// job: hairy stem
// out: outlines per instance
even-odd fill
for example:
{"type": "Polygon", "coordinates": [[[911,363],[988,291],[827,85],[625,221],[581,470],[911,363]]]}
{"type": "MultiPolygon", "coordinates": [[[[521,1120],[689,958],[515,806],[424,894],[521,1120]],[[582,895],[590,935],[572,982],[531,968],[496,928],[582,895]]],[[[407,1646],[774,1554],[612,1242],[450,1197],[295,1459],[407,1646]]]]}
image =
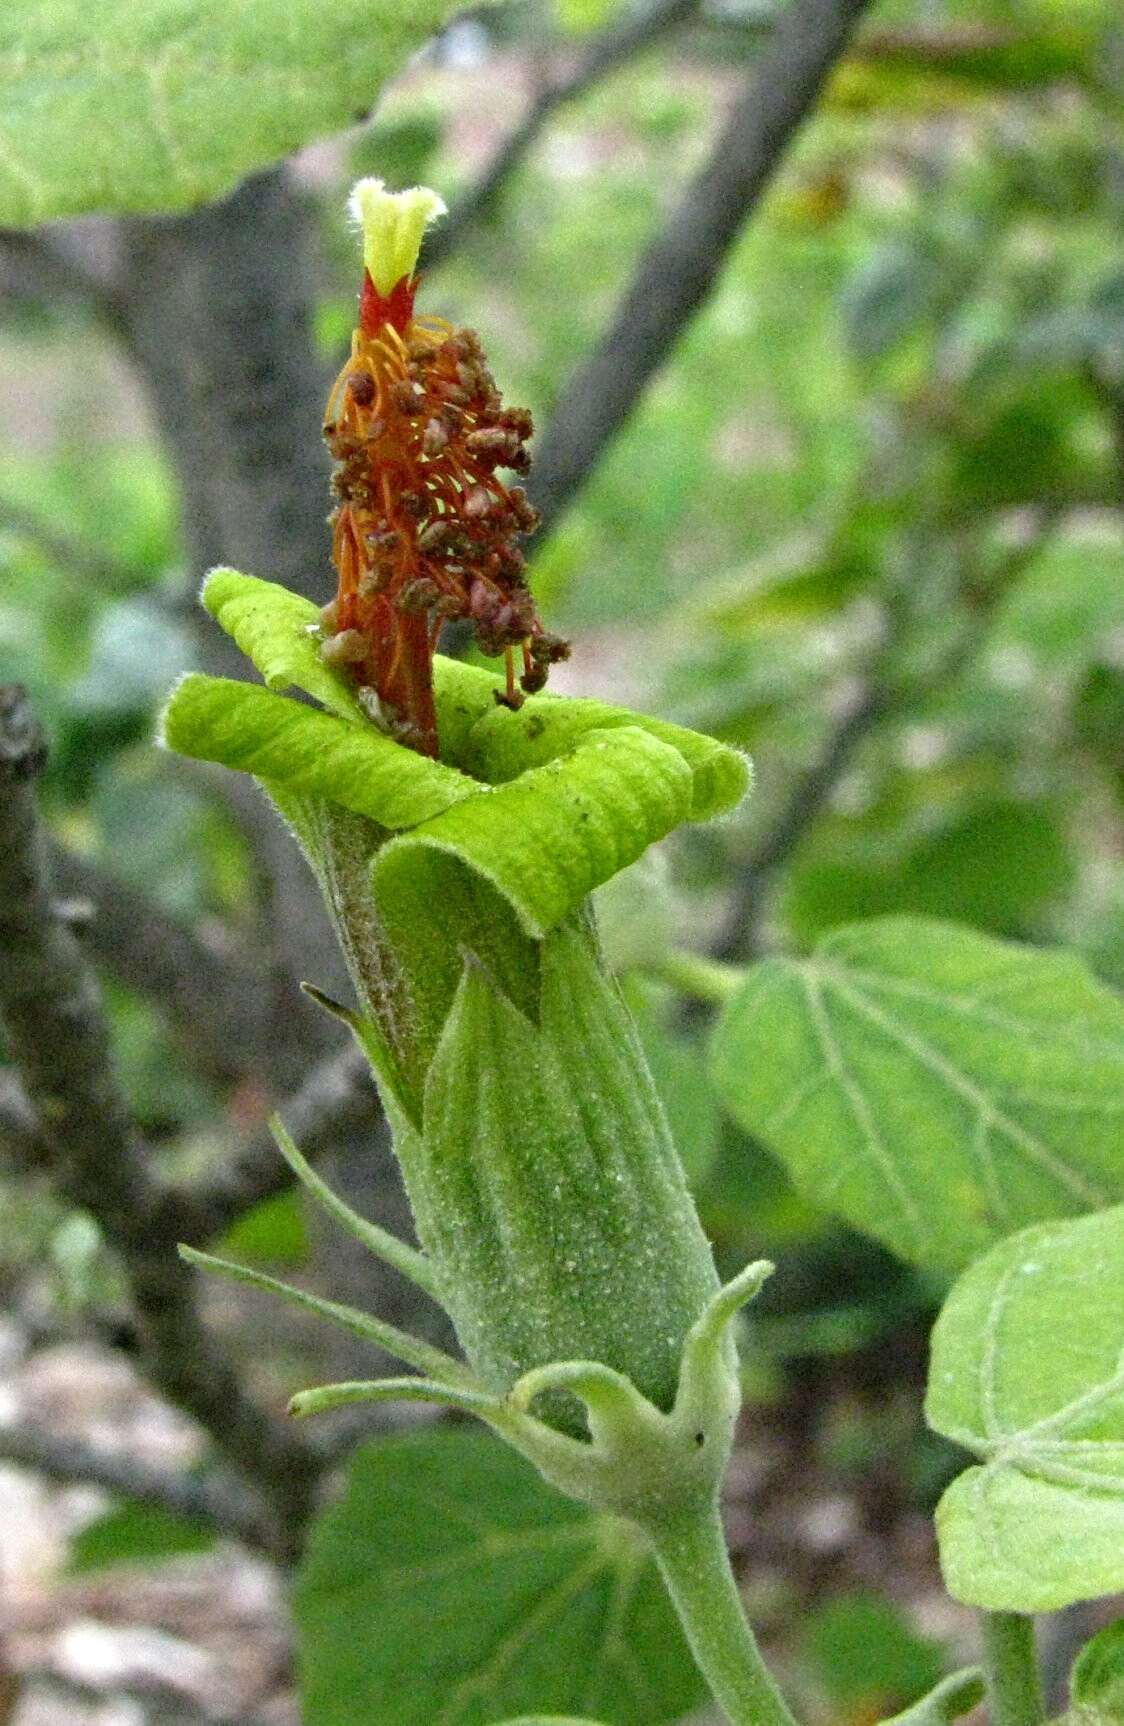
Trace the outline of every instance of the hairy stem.
{"type": "Polygon", "coordinates": [[[714,1695],[733,1726],[797,1726],[792,1715],[766,1667],[744,1612],[728,1557],[719,1511],[716,1502],[664,1526],[648,1528],[662,1576],[697,1662],[714,1695]]]}
{"type": "Polygon", "coordinates": [[[1033,1621],[1029,1616],[1011,1612],[985,1612],[982,1617],[983,1657],[992,1726],[1038,1726],[1045,1720],[1045,1705],[1037,1658],[1033,1621]]]}

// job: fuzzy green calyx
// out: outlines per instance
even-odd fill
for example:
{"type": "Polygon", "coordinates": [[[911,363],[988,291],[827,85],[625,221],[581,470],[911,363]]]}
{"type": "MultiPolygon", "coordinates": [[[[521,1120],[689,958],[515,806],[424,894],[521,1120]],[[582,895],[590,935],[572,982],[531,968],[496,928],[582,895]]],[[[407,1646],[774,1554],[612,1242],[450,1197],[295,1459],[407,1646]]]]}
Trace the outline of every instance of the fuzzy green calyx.
{"type": "Polygon", "coordinates": [[[683,1338],[719,1285],[634,1028],[614,983],[603,972],[587,920],[579,915],[548,935],[541,948],[538,1020],[533,1023],[471,954],[465,960],[460,984],[427,1076],[421,1142],[407,1132],[398,1143],[421,1239],[436,1263],[448,1268],[442,1294],[470,1360],[487,1383],[501,1390],[533,1367],[572,1356],[597,1361],[628,1375],[659,1408],[669,1409],[675,1396],[683,1338]]]}
{"type": "MultiPolygon", "coordinates": [[[[255,773],[297,834],[318,876],[353,975],[361,1011],[348,1016],[372,1062],[392,1125],[425,1259],[425,1280],[452,1316],[479,1394],[502,1397],[525,1374],[577,1359],[622,1376],[657,1413],[674,1406],[684,1343],[719,1286],[630,1018],[599,957],[587,895],[683,821],[706,819],[739,801],[749,779],[745,761],[710,738],[599,703],[534,696],[516,713],[495,704],[495,677],[438,658],[434,684],[446,759],[430,761],[378,731],[349,683],[320,658],[315,608],[288,592],[226,570],[210,577],[203,602],[260,668],[266,689],[192,675],[173,692],[162,726],[169,747],[255,773]],[[319,710],[286,700],[278,691],[293,684],[315,698],[319,710]]],[[[541,1411],[563,1433],[583,1429],[573,1387],[555,1386],[541,1411]]]]}

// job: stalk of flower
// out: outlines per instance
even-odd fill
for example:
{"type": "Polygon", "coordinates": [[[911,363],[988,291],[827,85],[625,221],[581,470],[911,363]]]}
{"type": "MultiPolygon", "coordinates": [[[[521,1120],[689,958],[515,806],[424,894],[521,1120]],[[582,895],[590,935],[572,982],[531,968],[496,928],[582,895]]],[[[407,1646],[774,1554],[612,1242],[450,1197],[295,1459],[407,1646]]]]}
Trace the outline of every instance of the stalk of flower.
{"type": "Polygon", "coordinates": [[[453,618],[469,621],[482,652],[505,659],[506,683],[496,698],[512,708],[545,685],[549,666],[569,653],[566,642],[544,630],[526,582],[526,560],[517,542],[538,524],[523,487],[501,481],[497,470],[526,471],[532,423],[528,410],[504,407],[475,332],[415,314],[416,265],[424,227],[446,207],[436,194],[424,188],[389,194],[378,179],[363,179],[354,188],[350,207],[363,232],[364,275],[350,357],[335,382],[326,409],[324,435],[337,464],[332,483],[340,501],[333,518],[333,556],[338,574],[337,596],[322,612],[324,658],[355,676],[369,711],[399,741],[428,756],[438,756],[437,719],[433,695],[433,659],[442,625],[453,618]]]}

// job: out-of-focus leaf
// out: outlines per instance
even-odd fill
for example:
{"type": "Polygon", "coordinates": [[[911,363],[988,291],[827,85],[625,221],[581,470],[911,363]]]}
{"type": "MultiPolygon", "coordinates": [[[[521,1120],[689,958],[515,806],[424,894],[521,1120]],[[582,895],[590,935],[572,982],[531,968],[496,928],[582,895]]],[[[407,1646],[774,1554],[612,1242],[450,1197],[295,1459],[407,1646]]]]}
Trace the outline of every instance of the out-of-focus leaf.
{"type": "Polygon", "coordinates": [[[916,1634],[890,1600],[868,1592],[857,1591],[835,1597],[813,1611],[803,1624],[800,1642],[802,1657],[812,1668],[832,1704],[848,1718],[900,1709],[932,1689],[942,1675],[943,1659],[940,1644],[916,1634]]]}
{"type": "Polygon", "coordinates": [[[580,35],[602,27],[617,8],[618,0],[554,0],[554,12],[562,27],[573,34],[580,35]]]}
{"type": "Polygon", "coordinates": [[[605,959],[613,971],[626,972],[657,964],[675,942],[679,927],[679,909],[671,882],[667,861],[661,849],[655,846],[642,858],[601,887],[594,896],[598,930],[605,959]]]}
{"type": "Polygon", "coordinates": [[[956,1600],[994,1610],[1050,1611],[1124,1586],[1124,1207],[1096,1215],[1027,1229],[1005,1240],[969,1269],[954,1287],[934,1330],[926,1414],[930,1425],[980,1459],[946,1490],[936,1513],[939,1547],[945,1582],[956,1600]]]}
{"type": "Polygon", "coordinates": [[[296,1613],[302,1653],[302,1686],[307,1726],[361,1726],[392,1717],[398,1726],[482,1726],[532,1707],[566,1713],[590,1710],[619,1726],[658,1726],[699,1705],[705,1693],[647,1550],[626,1524],[588,1513],[545,1486],[527,1463],[483,1433],[449,1430],[367,1445],[354,1458],[347,1494],[316,1525],[297,1586],[296,1613]]]}
{"type": "Polygon", "coordinates": [[[644,1052],[667,1117],[674,1144],[692,1189],[696,1190],[704,1183],[717,1156],[720,1139],[720,1112],[709,1080],[704,1052],[698,1041],[674,1032],[668,1025],[660,990],[642,988],[635,980],[629,985],[626,997],[636,1022],[644,1052]]]}
{"type": "Polygon", "coordinates": [[[21,227],[76,212],[179,209],[218,197],[247,175],[317,137],[350,124],[371,109],[383,83],[453,10],[445,0],[339,0],[328,10],[314,0],[259,0],[250,8],[232,8],[213,0],[149,0],[137,7],[114,0],[10,0],[0,17],[0,223],[21,227]]]}
{"type": "Polygon", "coordinates": [[[794,866],[783,899],[785,918],[797,940],[809,944],[831,928],[864,917],[890,913],[956,918],[1001,935],[1018,935],[1032,923],[1036,914],[1062,895],[1073,879],[1073,859],[1064,834],[1048,804],[996,797],[954,814],[935,830],[911,838],[908,833],[875,836],[860,825],[840,822],[819,841],[808,842],[794,866]]]}
{"type": "Polygon", "coordinates": [[[149,711],[194,656],[187,629],[151,598],[137,597],[120,601],[101,612],[94,630],[91,655],[85,673],[71,692],[70,701],[84,712],[102,714],[133,710],[149,711]]]}
{"type": "Polygon", "coordinates": [[[1054,379],[1049,390],[1043,390],[1038,377],[1002,391],[993,403],[985,403],[975,410],[975,423],[957,440],[949,484],[961,510],[1002,508],[1039,502],[1045,496],[1084,498],[1107,471],[1107,464],[1090,446],[1082,424],[1092,413],[1092,403],[1081,380],[1054,379]]]}
{"type": "Polygon", "coordinates": [[[1081,1650],[1073,1666],[1070,1683],[1070,1695],[1074,1710],[1079,1711],[1076,1726],[1084,1719],[1085,1726],[1097,1726],[1124,1719],[1124,1618],[1119,1618],[1098,1632],[1081,1650]]]}
{"type": "Polygon", "coordinates": [[[70,1542],[70,1568],[81,1573],[123,1563],[129,1565],[158,1563],[175,1556],[205,1552],[213,1548],[216,1538],[214,1529],[208,1524],[181,1516],[159,1507],[129,1500],[122,1502],[83,1528],[70,1542]]]}
{"type": "Polygon", "coordinates": [[[290,1190],[263,1201],[244,1214],[222,1237],[215,1249],[219,1256],[253,1264],[300,1265],[307,1260],[309,1249],[309,1237],[304,1210],[299,1192],[290,1190]]]}
{"type": "Polygon", "coordinates": [[[939,1267],[960,1267],[991,1242],[1029,1222],[1103,1207],[1124,1198],[1124,1162],[1120,1155],[1124,1091],[1124,1003],[1097,983],[1075,955],[1011,946],[952,925],[911,918],[886,918],[838,930],[807,960],[770,959],[754,966],[715,1028],[712,1069],[720,1095],[738,1122],[775,1152],[812,1202],[838,1212],[912,1262],[939,1267]]]}
{"type": "Polygon", "coordinates": [[[859,359],[877,360],[907,336],[932,313],[945,283],[947,264],[933,251],[900,242],[887,248],[864,267],[849,286],[842,308],[850,347],[859,359]]]}

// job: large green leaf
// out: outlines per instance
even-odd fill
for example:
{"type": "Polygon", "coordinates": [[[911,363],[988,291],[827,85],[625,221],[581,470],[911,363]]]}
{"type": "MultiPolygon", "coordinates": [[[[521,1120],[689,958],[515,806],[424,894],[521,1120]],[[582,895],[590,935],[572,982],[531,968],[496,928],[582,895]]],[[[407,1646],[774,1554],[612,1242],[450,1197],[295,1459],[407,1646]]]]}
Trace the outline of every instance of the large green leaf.
{"type": "Polygon", "coordinates": [[[447,0],[337,0],[327,8],[316,0],[255,0],[251,6],[232,6],[219,0],[9,0],[0,13],[0,224],[22,226],[73,213],[179,209],[216,198],[246,175],[321,135],[347,126],[371,108],[383,83],[456,7],[447,0]]]}
{"type": "Polygon", "coordinates": [[[1006,1239],[969,1270],[955,1286],[935,1327],[926,1414],[930,1425],[980,1458],[947,1489],[936,1514],[941,1560],[948,1589],[959,1600],[991,1609],[1030,1612],[1058,1609],[1081,1599],[1124,1589],[1124,1207],[1116,1207],[1095,1216],[1037,1226],[1006,1239]]]}
{"type": "Polygon", "coordinates": [[[526,1463],[484,1433],[431,1432],[366,1446],[355,1455],[346,1496],[317,1523],[297,1586],[296,1612],[302,1655],[304,1718],[310,1726],[367,1726],[392,1719],[399,1726],[477,1726],[536,1710],[565,1715],[594,1713],[612,1726],[649,1726],[679,1718],[706,1694],[645,1548],[625,1523],[591,1514],[550,1490],[526,1463]]]}
{"type": "Polygon", "coordinates": [[[1020,948],[953,925],[905,917],[873,920],[834,932],[807,960],[776,958],[756,965],[720,1019],[712,1050],[716,1086],[735,1118],[781,1157],[799,1186],[818,1204],[833,1209],[913,1262],[958,1269],[997,1239],[1030,1222],[1103,1207],[1124,1198],[1124,1004],[1069,954],[1020,948]]]}

